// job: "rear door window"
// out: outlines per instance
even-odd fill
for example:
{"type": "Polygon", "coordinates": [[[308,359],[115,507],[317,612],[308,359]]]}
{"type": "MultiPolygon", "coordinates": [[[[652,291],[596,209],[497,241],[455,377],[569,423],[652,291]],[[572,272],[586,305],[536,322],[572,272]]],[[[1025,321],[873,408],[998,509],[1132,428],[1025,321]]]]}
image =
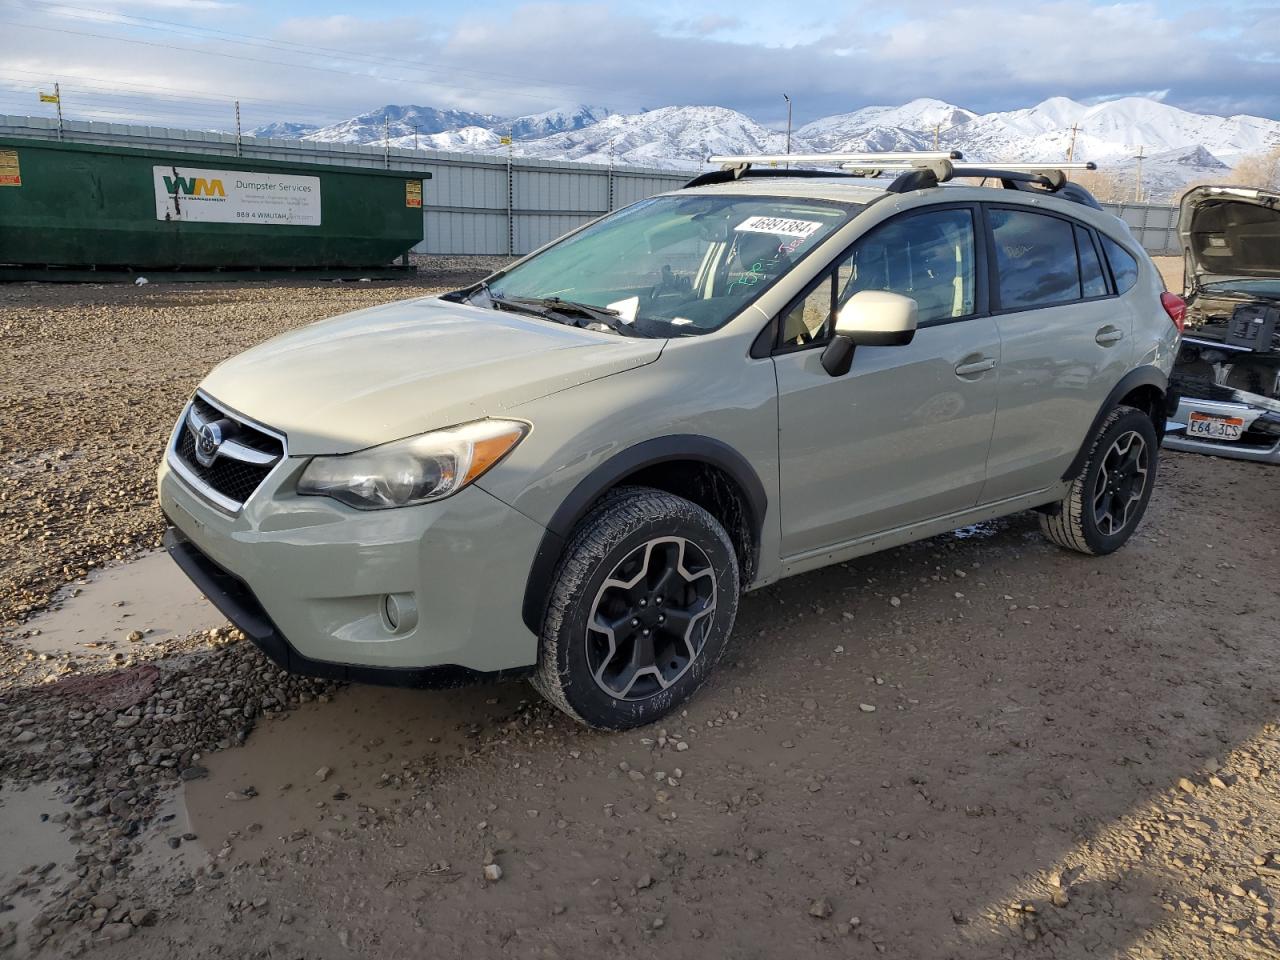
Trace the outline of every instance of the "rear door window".
{"type": "Polygon", "coordinates": [[[1027,211],[996,208],[989,211],[998,276],[999,306],[1005,310],[1021,310],[1067,303],[1081,298],[1081,278],[1072,223],[1064,219],[1027,211]]]}

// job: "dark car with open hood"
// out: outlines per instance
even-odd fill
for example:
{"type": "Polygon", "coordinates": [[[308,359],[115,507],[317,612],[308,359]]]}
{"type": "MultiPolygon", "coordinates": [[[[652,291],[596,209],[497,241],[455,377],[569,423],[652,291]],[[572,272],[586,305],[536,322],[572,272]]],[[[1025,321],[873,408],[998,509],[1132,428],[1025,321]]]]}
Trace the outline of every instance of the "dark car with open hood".
{"type": "Polygon", "coordinates": [[[1184,255],[1185,293],[1188,309],[1185,332],[1171,383],[1182,397],[1176,418],[1186,424],[1185,433],[1169,435],[1165,444],[1171,448],[1271,463],[1280,463],[1280,192],[1229,186],[1203,186],[1191,189],[1180,202],[1179,233],[1184,255]]]}

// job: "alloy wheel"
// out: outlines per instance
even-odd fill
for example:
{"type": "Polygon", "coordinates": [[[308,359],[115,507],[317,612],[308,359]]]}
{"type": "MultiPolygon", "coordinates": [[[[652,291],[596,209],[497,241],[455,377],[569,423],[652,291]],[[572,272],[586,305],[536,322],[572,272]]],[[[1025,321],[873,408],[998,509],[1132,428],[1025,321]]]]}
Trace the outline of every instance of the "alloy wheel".
{"type": "Polygon", "coordinates": [[[709,631],[717,599],[716,577],[707,554],[693,542],[681,537],[657,537],[635,548],[616,565],[597,593],[588,618],[586,642],[587,661],[597,685],[612,698],[630,701],[645,700],[666,690],[688,671],[701,654],[709,631]]]}
{"type": "Polygon", "coordinates": [[[1149,450],[1146,440],[1136,431],[1127,431],[1115,440],[1103,458],[1094,486],[1092,503],[1095,521],[1100,532],[1107,536],[1115,535],[1124,530],[1134,515],[1134,506],[1141,502],[1147,486],[1149,471],[1149,450]]]}

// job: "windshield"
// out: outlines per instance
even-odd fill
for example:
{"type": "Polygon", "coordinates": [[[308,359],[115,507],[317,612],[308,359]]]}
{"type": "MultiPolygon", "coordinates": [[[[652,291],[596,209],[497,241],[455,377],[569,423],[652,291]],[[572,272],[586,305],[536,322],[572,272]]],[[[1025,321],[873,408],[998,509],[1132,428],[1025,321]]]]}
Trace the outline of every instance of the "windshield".
{"type": "Polygon", "coordinates": [[[1239,293],[1243,295],[1272,298],[1280,298],[1280,279],[1257,279],[1238,278],[1203,283],[1203,289],[1221,294],[1239,293]]]}
{"type": "Polygon", "coordinates": [[[497,308],[530,310],[550,319],[560,319],[569,304],[610,312],[592,319],[588,310],[576,310],[565,321],[588,325],[604,319],[604,328],[643,336],[666,337],[705,333],[720,328],[859,210],[860,205],[798,199],[690,194],[655,197],[633,205],[569,237],[490,282],[486,290],[497,308]]]}

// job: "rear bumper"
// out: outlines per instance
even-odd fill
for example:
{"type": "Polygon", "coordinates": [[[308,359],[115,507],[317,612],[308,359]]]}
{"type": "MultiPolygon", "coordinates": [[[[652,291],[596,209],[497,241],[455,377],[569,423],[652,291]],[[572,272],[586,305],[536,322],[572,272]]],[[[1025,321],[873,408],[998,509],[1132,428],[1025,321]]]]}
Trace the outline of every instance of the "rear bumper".
{"type": "Polygon", "coordinates": [[[1193,411],[1214,416],[1233,417],[1243,419],[1247,438],[1243,441],[1218,441],[1187,436],[1184,431],[1168,435],[1163,444],[1168,449],[1271,464],[1280,464],[1280,415],[1242,403],[1201,399],[1183,396],[1180,400],[1175,419],[1185,424],[1193,411]]]}
{"type": "Polygon", "coordinates": [[[487,672],[456,665],[444,665],[420,668],[391,668],[351,665],[312,659],[299,653],[274,624],[247,584],[217,565],[175,527],[170,526],[164,536],[164,546],[169,555],[224,616],[276,664],[290,673],[327,679],[389,686],[441,688],[459,686],[479,681],[527,675],[533,667],[487,672]]]}

